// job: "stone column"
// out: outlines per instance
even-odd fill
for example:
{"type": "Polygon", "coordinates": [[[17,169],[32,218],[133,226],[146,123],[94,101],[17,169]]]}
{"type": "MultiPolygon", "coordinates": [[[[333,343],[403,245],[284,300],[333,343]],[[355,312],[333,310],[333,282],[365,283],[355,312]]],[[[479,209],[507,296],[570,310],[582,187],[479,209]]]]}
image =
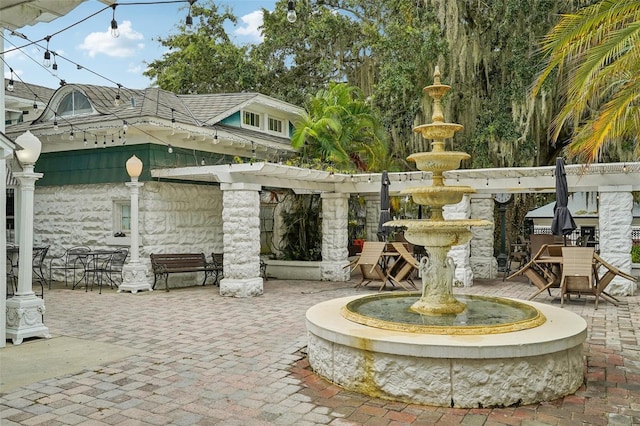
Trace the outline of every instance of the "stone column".
{"type": "MultiPolygon", "coordinates": [[[[598,188],[599,194],[599,205],[598,209],[599,223],[599,243],[600,255],[604,260],[626,273],[631,273],[632,221],[633,200],[631,192],[632,186],[603,186],[598,188]]],[[[616,276],[606,289],[607,293],[616,296],[633,295],[637,287],[636,283],[616,276]]]]}
{"type": "Polygon", "coordinates": [[[24,172],[14,173],[20,184],[21,199],[20,212],[22,223],[19,239],[19,259],[18,288],[16,294],[6,302],[6,338],[12,339],[15,346],[21,344],[24,338],[33,337],[50,337],[49,331],[42,321],[42,316],[45,311],[44,300],[36,296],[32,289],[33,261],[32,257],[33,247],[33,214],[35,183],[37,179],[42,178],[42,173],[33,173],[33,165],[24,165],[24,172]]]}
{"type": "Polygon", "coordinates": [[[379,193],[374,195],[367,195],[363,198],[365,198],[366,206],[366,214],[365,233],[367,241],[378,241],[377,231],[380,215],[380,197],[379,193]]]}
{"type": "Polygon", "coordinates": [[[260,274],[260,203],[259,192],[262,186],[255,184],[238,183],[228,184],[224,183],[220,186],[223,193],[223,205],[222,218],[223,222],[224,270],[224,277],[220,282],[220,296],[247,297],[262,295],[263,291],[263,280],[260,274]]]}
{"type": "MultiPolygon", "coordinates": [[[[465,245],[453,246],[449,252],[448,256],[452,258],[456,265],[454,281],[454,286],[458,286],[469,287],[473,285],[473,272],[470,263],[470,244],[466,243],[465,245]]],[[[445,220],[456,219],[469,219],[471,209],[469,196],[465,195],[460,203],[453,205],[446,205],[443,209],[443,215],[445,220]]]]}
{"type": "Polygon", "coordinates": [[[491,194],[475,194],[471,196],[471,218],[478,219],[482,219],[490,221],[493,225],[489,227],[471,227],[472,239],[470,242],[470,263],[474,278],[493,279],[498,275],[498,266],[497,261],[493,255],[494,251],[494,233],[495,225],[493,213],[494,213],[494,202],[491,194]]]}
{"type": "Polygon", "coordinates": [[[321,276],[323,281],[348,281],[350,278],[350,269],[346,267],[349,263],[348,259],[348,206],[349,194],[329,193],[321,193],[322,205],[322,251],[321,276]]]}

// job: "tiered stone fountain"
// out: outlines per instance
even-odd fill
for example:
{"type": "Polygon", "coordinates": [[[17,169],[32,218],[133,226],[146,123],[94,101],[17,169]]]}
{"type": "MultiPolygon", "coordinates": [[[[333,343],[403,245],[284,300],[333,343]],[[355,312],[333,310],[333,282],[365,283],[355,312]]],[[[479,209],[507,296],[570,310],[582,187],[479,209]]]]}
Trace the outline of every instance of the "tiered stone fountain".
{"type": "Polygon", "coordinates": [[[432,123],[415,127],[415,131],[432,140],[431,151],[413,154],[408,159],[415,162],[419,170],[432,173],[432,186],[407,189],[402,193],[410,194],[417,204],[431,206],[431,219],[390,221],[386,225],[406,227],[405,236],[409,242],[426,247],[429,256],[421,261],[422,293],[395,292],[361,297],[347,297],[321,303],[307,310],[308,350],[310,365],[318,374],[345,388],[372,396],[411,403],[458,407],[483,407],[525,404],[554,399],[574,392],[583,382],[582,345],[586,337],[586,323],[581,317],[565,310],[538,303],[491,297],[453,295],[454,262],[447,254],[452,246],[468,243],[471,238],[470,226],[490,226],[490,221],[474,219],[445,220],[441,211],[445,205],[459,203],[465,195],[476,192],[472,187],[444,185],[443,172],[459,168],[462,160],[470,158],[465,152],[445,152],[444,143],[463,127],[444,121],[440,100],[451,87],[440,83],[440,73],[436,67],[434,84],[423,89],[434,101],[432,123]]]}

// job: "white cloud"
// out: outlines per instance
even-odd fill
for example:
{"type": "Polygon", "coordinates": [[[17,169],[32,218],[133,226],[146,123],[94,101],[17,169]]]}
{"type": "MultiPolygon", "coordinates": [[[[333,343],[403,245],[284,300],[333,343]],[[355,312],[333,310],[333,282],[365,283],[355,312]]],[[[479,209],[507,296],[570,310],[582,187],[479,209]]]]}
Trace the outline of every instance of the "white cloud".
{"type": "Polygon", "coordinates": [[[259,29],[259,28],[263,23],[263,15],[261,10],[257,10],[241,17],[242,25],[234,31],[234,34],[247,37],[255,41],[259,42],[263,40],[263,37],[259,29]]]}
{"type": "Polygon", "coordinates": [[[144,40],[144,36],[140,33],[132,29],[130,21],[125,20],[117,26],[120,34],[118,38],[112,38],[110,28],[103,32],[95,32],[86,36],[79,48],[87,51],[90,57],[94,57],[99,54],[103,54],[112,57],[131,57],[136,55],[145,45],[139,41],[144,40]]]}

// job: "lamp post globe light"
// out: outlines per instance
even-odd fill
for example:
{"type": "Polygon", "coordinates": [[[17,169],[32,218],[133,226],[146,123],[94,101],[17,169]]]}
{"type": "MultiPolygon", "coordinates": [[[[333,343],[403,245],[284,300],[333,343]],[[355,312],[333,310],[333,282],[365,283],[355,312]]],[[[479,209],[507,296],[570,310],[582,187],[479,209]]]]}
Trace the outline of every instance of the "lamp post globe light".
{"type": "Polygon", "coordinates": [[[42,322],[42,318],[45,308],[43,299],[36,296],[32,289],[32,271],[34,199],[35,182],[44,175],[33,171],[41,151],[41,141],[28,131],[18,137],[14,140],[22,149],[16,151],[16,155],[22,166],[23,172],[13,173],[20,185],[20,208],[21,226],[18,238],[19,246],[19,258],[18,287],[13,297],[6,301],[6,338],[12,339],[14,345],[20,345],[25,337],[50,337],[48,329],[42,322]]]}
{"type": "Polygon", "coordinates": [[[147,268],[140,263],[139,256],[139,190],[144,184],[138,181],[143,169],[143,163],[139,158],[134,155],[126,161],[126,169],[131,181],[124,184],[130,189],[131,218],[130,235],[130,254],[129,261],[123,267],[123,280],[117,292],[129,291],[134,294],[141,290],[145,290],[152,291],[151,285],[147,277],[147,268]]]}

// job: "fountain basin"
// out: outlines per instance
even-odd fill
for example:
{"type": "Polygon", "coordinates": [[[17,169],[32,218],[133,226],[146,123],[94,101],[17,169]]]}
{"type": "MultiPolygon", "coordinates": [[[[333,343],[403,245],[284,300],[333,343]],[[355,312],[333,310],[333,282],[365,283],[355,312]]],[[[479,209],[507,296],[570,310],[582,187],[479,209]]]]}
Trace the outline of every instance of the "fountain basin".
{"type": "MultiPolygon", "coordinates": [[[[438,122],[434,122],[414,127],[414,132],[419,133],[426,139],[442,140],[452,138],[456,132],[461,130],[464,128],[461,124],[438,122]]],[[[465,153],[456,153],[467,155],[466,159],[470,158],[470,155],[465,153]]],[[[451,154],[455,152],[447,152],[451,154]]],[[[443,170],[449,170],[448,168],[443,170]]],[[[421,170],[420,167],[417,168],[421,170]]]]}
{"type": "Polygon", "coordinates": [[[401,194],[410,194],[416,204],[440,207],[451,204],[456,204],[460,202],[465,194],[475,193],[476,189],[466,186],[433,186],[431,187],[425,187],[409,188],[401,191],[401,194]]]}
{"type": "Polygon", "coordinates": [[[448,247],[465,244],[471,239],[472,235],[469,226],[481,227],[492,226],[490,221],[478,219],[465,219],[441,221],[426,219],[418,220],[404,219],[387,222],[383,226],[398,227],[405,227],[404,235],[407,240],[416,245],[421,245],[427,247],[448,247]]]}
{"type": "Polygon", "coordinates": [[[374,397],[410,403],[449,407],[472,408],[529,404],[556,399],[575,392],[583,384],[583,343],[586,338],[587,323],[579,316],[566,310],[539,303],[518,301],[534,306],[547,320],[537,327],[505,333],[472,335],[415,333],[380,329],[350,321],[341,315],[342,307],[361,296],[353,296],[323,302],[312,307],[306,312],[306,324],[308,332],[308,354],[311,367],[319,375],[347,389],[374,397]]]}

